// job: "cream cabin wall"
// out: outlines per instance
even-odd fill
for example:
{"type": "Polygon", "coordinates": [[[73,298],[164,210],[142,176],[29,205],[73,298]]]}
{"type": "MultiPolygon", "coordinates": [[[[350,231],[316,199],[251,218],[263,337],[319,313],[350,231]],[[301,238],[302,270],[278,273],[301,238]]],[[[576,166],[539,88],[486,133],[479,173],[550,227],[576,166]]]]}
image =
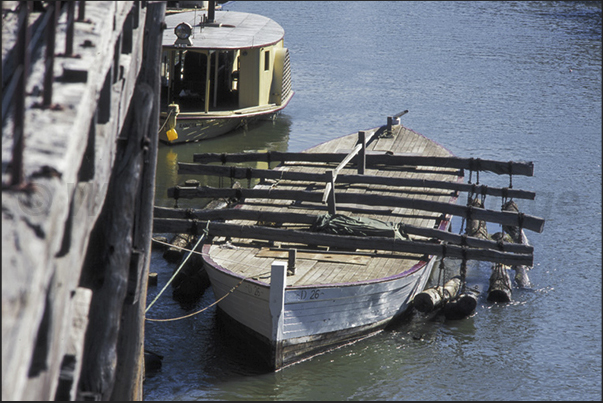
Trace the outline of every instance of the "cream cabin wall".
{"type": "Polygon", "coordinates": [[[239,107],[242,108],[265,105],[269,103],[274,71],[274,61],[277,49],[283,48],[283,42],[282,40],[274,45],[262,48],[248,49],[241,51],[239,59],[240,63],[239,94],[239,107]],[[269,64],[268,69],[265,69],[265,53],[269,51],[269,64]]]}

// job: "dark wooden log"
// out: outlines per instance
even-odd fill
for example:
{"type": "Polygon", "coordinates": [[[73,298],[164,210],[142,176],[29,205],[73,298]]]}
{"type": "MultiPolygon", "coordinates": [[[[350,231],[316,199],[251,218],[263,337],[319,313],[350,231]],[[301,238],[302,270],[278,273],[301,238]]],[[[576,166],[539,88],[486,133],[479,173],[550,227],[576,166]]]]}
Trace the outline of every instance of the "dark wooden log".
{"type": "Polygon", "coordinates": [[[465,318],[469,316],[474,312],[477,305],[478,292],[472,290],[468,290],[468,291],[460,295],[456,298],[447,302],[442,309],[442,312],[447,320],[457,320],[465,318]]]}
{"type": "Polygon", "coordinates": [[[169,243],[167,237],[163,236],[153,236],[153,241],[152,248],[156,250],[161,250],[165,251],[168,247],[169,246],[165,245],[169,243]]]}
{"type": "MultiPolygon", "coordinates": [[[[202,249],[202,243],[200,243],[187,260],[174,279],[172,283],[172,298],[180,303],[187,304],[197,301],[204,293],[207,288],[211,285],[208,274],[204,268],[204,263],[200,253],[202,249]]],[[[229,202],[224,200],[214,199],[209,202],[205,207],[205,211],[211,211],[220,215],[220,211],[228,207],[229,202]]],[[[193,235],[182,233],[175,236],[188,241],[186,246],[178,245],[185,248],[193,247],[198,242],[193,235]]],[[[195,187],[199,185],[198,181],[189,180],[185,182],[187,185],[195,187]]],[[[242,187],[239,182],[235,182],[232,186],[232,189],[238,189],[242,187]]],[[[188,209],[183,211],[185,215],[191,218],[191,211],[188,209]]],[[[177,262],[181,261],[185,251],[180,249],[180,257],[177,262]]],[[[174,271],[179,270],[176,267],[174,271]]]]}
{"type": "MultiPolygon", "coordinates": [[[[531,282],[528,275],[528,270],[532,267],[524,265],[513,265],[512,268],[515,272],[514,279],[518,287],[525,288],[531,287],[531,282]]],[[[497,242],[502,241],[507,245],[509,245],[514,241],[508,233],[498,232],[492,235],[492,239],[497,242]]],[[[529,244],[522,230],[521,236],[523,241],[520,245],[529,245],[529,244]]]]}
{"type": "MultiPolygon", "coordinates": [[[[521,225],[503,225],[503,231],[511,236],[513,242],[518,243],[523,243],[522,230],[521,225]]],[[[516,203],[512,199],[503,205],[502,210],[507,211],[518,213],[519,209],[516,203]]]]}
{"type": "Polygon", "coordinates": [[[533,260],[532,254],[515,254],[501,251],[460,247],[455,245],[447,245],[444,249],[441,245],[430,242],[411,241],[382,237],[365,237],[345,236],[258,226],[230,224],[215,222],[168,219],[154,219],[154,232],[163,232],[200,234],[207,229],[210,235],[217,236],[301,243],[309,245],[321,245],[344,248],[397,251],[422,255],[429,255],[444,256],[455,258],[466,258],[470,260],[479,260],[512,264],[531,264],[533,260]]]}
{"type": "Polygon", "coordinates": [[[492,266],[492,273],[490,279],[487,300],[491,302],[511,302],[511,282],[507,272],[508,266],[498,263],[492,266]]]}
{"type": "Polygon", "coordinates": [[[528,275],[529,266],[523,265],[513,265],[512,268],[515,272],[514,279],[518,287],[523,288],[527,288],[531,287],[531,282],[528,275]]]}
{"type": "MultiPolygon", "coordinates": [[[[210,285],[209,277],[203,265],[203,260],[201,255],[193,252],[174,279],[172,283],[172,297],[174,300],[185,304],[195,302],[202,296],[204,292],[210,285]]],[[[202,242],[194,251],[201,252],[202,248],[202,242]]],[[[191,244],[195,245],[196,241],[191,240],[191,244]]]]}
{"type": "MultiPolygon", "coordinates": [[[[544,219],[530,215],[511,212],[490,210],[435,201],[383,195],[375,193],[339,193],[337,197],[337,203],[361,204],[373,206],[377,205],[431,211],[465,217],[508,225],[519,225],[526,229],[538,232],[542,232],[544,224],[544,219]]],[[[254,189],[239,189],[217,188],[202,186],[197,188],[185,188],[173,187],[168,189],[168,196],[176,198],[213,198],[217,197],[246,199],[261,198],[282,199],[322,203],[322,193],[302,190],[254,189]]]]}
{"type": "Polygon", "coordinates": [[[427,289],[416,295],[413,300],[413,305],[419,312],[426,313],[432,312],[434,310],[439,308],[448,301],[456,297],[461,289],[461,281],[460,277],[456,276],[452,278],[442,286],[438,286],[427,289]]]}
{"type": "Polygon", "coordinates": [[[165,250],[163,254],[164,259],[171,263],[180,263],[184,255],[184,249],[189,248],[193,239],[193,235],[185,233],[179,233],[174,236],[170,242],[172,246],[165,250]]]}
{"type": "MultiPolygon", "coordinates": [[[[466,230],[466,234],[469,236],[484,239],[488,239],[487,223],[483,220],[478,220],[471,217],[467,217],[466,230]]],[[[481,200],[476,196],[470,203],[471,206],[475,208],[483,208],[483,204],[481,200]]]]}
{"type": "MultiPolygon", "coordinates": [[[[367,153],[366,158],[367,167],[372,167],[380,165],[430,166],[461,169],[468,169],[474,171],[489,171],[498,174],[507,174],[533,176],[533,162],[528,162],[500,161],[457,157],[415,156],[380,153],[367,153]]],[[[254,161],[275,162],[328,162],[339,163],[347,157],[348,153],[318,153],[270,151],[266,153],[214,153],[194,154],[193,161],[202,163],[219,162],[225,163],[232,162],[250,162],[254,161]]]]}
{"type": "MultiPolygon", "coordinates": [[[[164,207],[155,207],[154,218],[168,218],[206,220],[247,220],[261,222],[291,223],[312,225],[318,217],[313,214],[273,212],[257,210],[235,209],[223,209],[219,211],[210,209],[176,209],[164,207]]],[[[414,226],[406,224],[400,226],[400,230],[406,234],[438,239],[456,245],[465,245],[471,247],[499,250],[507,252],[528,254],[533,253],[533,247],[529,245],[520,245],[512,243],[510,239],[508,243],[502,243],[495,241],[464,236],[441,230],[414,226]]]]}
{"type": "MultiPolygon", "coordinates": [[[[402,186],[451,190],[496,196],[534,200],[536,192],[515,189],[491,187],[480,185],[455,182],[408,178],[399,178],[369,175],[338,174],[337,183],[372,184],[396,187],[402,186]]],[[[326,182],[326,173],[316,173],[285,171],[273,169],[261,169],[230,166],[178,162],[178,170],[180,174],[197,174],[223,176],[239,179],[253,178],[283,180],[326,182]]]]}

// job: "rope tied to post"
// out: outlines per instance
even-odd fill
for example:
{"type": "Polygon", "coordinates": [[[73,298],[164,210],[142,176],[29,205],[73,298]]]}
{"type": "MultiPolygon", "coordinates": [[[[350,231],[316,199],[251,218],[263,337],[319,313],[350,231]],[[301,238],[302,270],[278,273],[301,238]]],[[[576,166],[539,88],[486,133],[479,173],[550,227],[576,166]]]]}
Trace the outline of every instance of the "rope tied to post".
{"type": "Polygon", "coordinates": [[[145,310],[145,315],[147,312],[151,308],[172,282],[176,277],[181,270],[197,248],[200,243],[204,240],[206,235],[208,232],[209,221],[208,220],[206,228],[202,236],[200,236],[195,245],[183,261],[163,288],[151,303],[145,310]]]}
{"type": "Polygon", "coordinates": [[[513,186],[512,185],[513,165],[513,161],[509,161],[508,163],[509,177],[509,189],[512,189],[513,186]]]}
{"type": "Polygon", "coordinates": [[[445,243],[442,243],[442,254],[440,262],[439,269],[437,285],[444,285],[443,277],[443,273],[445,269],[444,260],[446,256],[447,252],[447,247],[445,243]]]}
{"type": "Polygon", "coordinates": [[[251,167],[248,167],[246,170],[246,177],[248,182],[248,186],[250,189],[251,185],[251,180],[253,176],[253,171],[251,167]]]}
{"type": "MultiPolygon", "coordinates": [[[[194,316],[203,312],[222,301],[231,294],[242,284],[244,280],[251,278],[252,277],[244,277],[224,295],[209,305],[202,309],[197,311],[180,317],[163,319],[147,318],[145,316],[145,320],[150,321],[159,322],[163,322],[174,321],[188,318],[194,316]]],[[[262,273],[261,272],[260,276],[268,273],[270,272],[262,273]]],[[[146,315],[146,310],[145,313],[146,315]]]]}
{"type": "Polygon", "coordinates": [[[467,261],[467,250],[466,246],[462,246],[462,261],[460,271],[461,284],[462,284],[461,294],[465,293],[466,283],[467,261]]]}

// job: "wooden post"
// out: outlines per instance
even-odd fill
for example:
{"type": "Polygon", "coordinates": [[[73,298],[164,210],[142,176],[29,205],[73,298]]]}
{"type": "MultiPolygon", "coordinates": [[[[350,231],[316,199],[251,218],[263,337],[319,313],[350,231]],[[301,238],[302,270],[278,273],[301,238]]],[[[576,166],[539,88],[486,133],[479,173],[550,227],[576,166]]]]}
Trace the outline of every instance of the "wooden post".
{"type": "Polygon", "coordinates": [[[333,170],[326,171],[327,181],[327,186],[330,186],[330,189],[328,191],[328,201],[327,199],[328,207],[328,212],[332,215],[336,214],[336,210],[335,187],[335,176],[333,170]]]}
{"type": "MultiPolygon", "coordinates": [[[[154,204],[160,106],[160,80],[162,23],[164,22],[166,2],[149,2],[146,7],[143,48],[143,58],[138,83],[135,90],[136,94],[145,95],[137,99],[144,107],[143,123],[139,129],[142,133],[142,140],[140,182],[135,207],[136,211],[133,222],[132,246],[140,256],[140,262],[134,269],[134,276],[130,271],[129,280],[135,282],[136,296],[123,307],[117,351],[119,357],[114,388],[110,400],[122,401],[127,400],[143,400],[144,360],[144,332],[147,282],[151,256],[153,208],[154,204]],[[152,97],[149,101],[146,96],[152,97]]],[[[136,21],[141,10],[136,5],[132,8],[136,21]]]]}
{"type": "Polygon", "coordinates": [[[269,303],[272,320],[272,341],[273,349],[272,353],[274,354],[273,361],[275,368],[280,368],[282,365],[282,346],[283,324],[284,319],[283,315],[284,305],[284,299],[286,283],[286,278],[287,262],[281,261],[274,261],[271,267],[271,277],[269,297],[269,303]]]}
{"type": "Polygon", "coordinates": [[[293,275],[296,273],[296,269],[295,265],[296,261],[296,254],[297,250],[294,248],[290,249],[289,248],[288,262],[287,275],[293,275]]]}
{"type": "Polygon", "coordinates": [[[68,401],[77,400],[77,391],[82,363],[83,346],[88,322],[89,307],[92,296],[92,291],[86,288],[78,287],[75,291],[72,298],[74,310],[71,326],[70,339],[61,367],[60,376],[55,395],[55,401],[68,401]]]}
{"type": "Polygon", "coordinates": [[[360,175],[364,175],[366,167],[366,133],[363,131],[359,131],[358,134],[358,144],[359,144],[363,145],[359,152],[357,159],[358,173],[360,175]]]}
{"type": "Polygon", "coordinates": [[[179,264],[181,262],[184,255],[184,251],[183,248],[188,248],[195,236],[185,233],[179,233],[174,236],[170,242],[173,246],[164,251],[163,257],[167,262],[179,264]]]}
{"type": "Polygon", "coordinates": [[[207,56],[207,61],[206,66],[207,64],[206,73],[206,78],[205,99],[205,113],[209,112],[210,97],[211,71],[211,55],[215,52],[211,50],[209,50],[207,56]]]}
{"type": "Polygon", "coordinates": [[[393,118],[390,116],[388,116],[387,119],[387,135],[391,135],[392,131],[393,122],[393,118]]]}

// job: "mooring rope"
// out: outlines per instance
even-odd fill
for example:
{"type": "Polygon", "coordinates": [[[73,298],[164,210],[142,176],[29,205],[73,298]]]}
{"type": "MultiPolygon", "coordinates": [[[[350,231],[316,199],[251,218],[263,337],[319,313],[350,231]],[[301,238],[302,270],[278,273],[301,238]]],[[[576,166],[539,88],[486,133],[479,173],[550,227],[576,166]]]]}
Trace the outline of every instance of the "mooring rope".
{"type": "MultiPolygon", "coordinates": [[[[193,249],[186,257],[163,288],[151,303],[145,310],[145,315],[148,311],[163,293],[175,278],[188,260],[192,254],[192,253],[197,247],[200,243],[205,237],[207,232],[204,232],[199,238],[196,244],[193,249]]],[[[208,223],[209,225],[209,220],[208,223]]]]}
{"type": "Polygon", "coordinates": [[[200,310],[184,316],[174,318],[162,319],[145,318],[145,320],[157,322],[163,322],[179,320],[183,319],[199,314],[215,305],[232,293],[246,278],[243,278],[228,292],[223,296],[208,306],[200,310]]]}
{"type": "Polygon", "coordinates": [[[173,110],[171,109],[168,114],[168,115],[163,123],[163,124],[159,130],[158,133],[162,133],[161,132],[164,128],[167,123],[173,112],[173,110]]]}
{"type": "MultiPolygon", "coordinates": [[[[227,297],[233,292],[246,280],[250,278],[260,278],[265,275],[272,273],[270,272],[271,271],[249,276],[243,278],[223,296],[204,308],[198,311],[180,317],[164,319],[144,318],[148,321],[161,322],[180,320],[199,314],[215,305],[227,297]]],[[[206,228],[203,235],[199,240],[193,249],[189,249],[170,244],[156,239],[152,239],[155,242],[190,252],[186,259],[182,263],[178,269],[166,284],[150,305],[145,309],[145,314],[165,290],[175,277],[186,261],[193,253],[203,256],[208,255],[206,254],[195,250],[199,244],[199,243],[205,236],[208,233],[206,228]]]]}

